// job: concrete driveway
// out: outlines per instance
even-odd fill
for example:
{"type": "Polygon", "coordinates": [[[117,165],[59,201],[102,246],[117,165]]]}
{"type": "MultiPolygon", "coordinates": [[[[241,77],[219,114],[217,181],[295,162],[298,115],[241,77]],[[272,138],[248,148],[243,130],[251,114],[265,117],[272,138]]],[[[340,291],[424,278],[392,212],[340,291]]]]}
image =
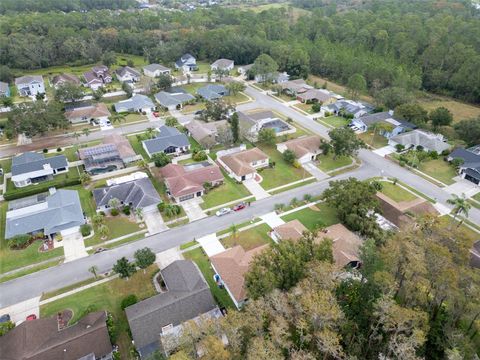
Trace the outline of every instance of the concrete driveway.
{"type": "Polygon", "coordinates": [[[307,163],[303,163],[302,166],[305,170],[317,179],[318,181],[323,180],[329,177],[329,175],[320,170],[313,162],[305,162],[307,163]]]}
{"type": "Polygon", "coordinates": [[[183,260],[184,258],[180,251],[178,247],[173,247],[175,248],[172,248],[156,254],[156,263],[161,270],[165,268],[172,263],[177,260],[183,260]]]}
{"type": "Polygon", "coordinates": [[[266,222],[265,223],[271,227],[272,229],[278,226],[285,224],[285,221],[280,218],[276,212],[270,212],[266,214],[259,217],[266,222]]]}
{"type": "Polygon", "coordinates": [[[243,180],[243,184],[254,197],[258,200],[266,198],[270,196],[270,194],[264,190],[258,182],[254,179],[249,179],[244,181],[243,180]]]}
{"type": "Polygon", "coordinates": [[[40,296],[39,296],[8,306],[4,308],[0,309],[0,316],[7,314],[9,315],[12,322],[18,325],[20,322],[25,321],[28,315],[34,314],[38,317],[40,316],[39,312],[39,308],[40,296]]]}
{"type": "Polygon", "coordinates": [[[466,195],[464,196],[468,198],[473,196],[479,192],[480,192],[480,187],[477,185],[467,180],[459,178],[455,183],[444,188],[444,190],[451,194],[454,194],[460,196],[466,195]]]}
{"type": "Polygon", "coordinates": [[[190,221],[190,222],[198,220],[207,217],[207,215],[202,211],[204,210],[200,207],[200,203],[204,201],[200,198],[196,198],[182,202],[182,206],[190,221]]]}
{"type": "Polygon", "coordinates": [[[202,237],[197,240],[204,250],[206,254],[210,257],[217,254],[222,252],[225,251],[225,248],[217,238],[216,233],[213,233],[202,237]]]}
{"type": "Polygon", "coordinates": [[[144,213],[143,217],[148,230],[148,233],[151,235],[159,233],[168,230],[168,228],[164,223],[164,221],[158,209],[154,209],[156,210],[149,211],[144,213]]]}
{"type": "Polygon", "coordinates": [[[373,153],[375,153],[383,157],[392,153],[396,152],[396,149],[392,146],[388,145],[381,148],[374,150],[373,149],[373,153]]]}
{"type": "Polygon", "coordinates": [[[87,251],[86,251],[82,235],[78,231],[71,234],[65,235],[64,234],[62,243],[64,248],[65,262],[73,261],[83,257],[87,257],[88,255],[87,251]]]}

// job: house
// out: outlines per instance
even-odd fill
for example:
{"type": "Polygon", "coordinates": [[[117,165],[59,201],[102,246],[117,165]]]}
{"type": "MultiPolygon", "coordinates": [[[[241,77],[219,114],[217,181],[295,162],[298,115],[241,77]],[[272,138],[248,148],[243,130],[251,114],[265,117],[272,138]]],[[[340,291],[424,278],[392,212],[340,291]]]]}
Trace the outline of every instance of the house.
{"type": "Polygon", "coordinates": [[[69,190],[50,188],[49,192],[35,195],[25,198],[10,201],[8,204],[8,210],[6,216],[5,238],[8,239],[17,235],[28,234],[42,234],[52,240],[58,234],[67,234],[78,231],[80,226],[84,224],[85,220],[78,192],[74,190],[69,190]]]}
{"type": "Polygon", "coordinates": [[[70,104],[65,106],[65,117],[73,124],[84,123],[89,123],[97,125],[100,124],[108,124],[111,114],[107,107],[104,103],[96,103],[94,104],[86,102],[88,103],[80,103],[70,104]]]}
{"type": "Polygon", "coordinates": [[[302,164],[316,159],[317,156],[322,152],[320,148],[321,142],[322,139],[317,135],[313,135],[309,136],[306,136],[293,139],[283,143],[277,144],[277,149],[280,153],[284,153],[286,150],[290,150],[294,152],[297,159],[302,164]]]}
{"type": "Polygon", "coordinates": [[[258,133],[261,130],[265,128],[273,128],[277,136],[279,136],[296,132],[296,128],[295,128],[279,118],[271,110],[259,110],[261,111],[243,112],[237,112],[239,119],[239,125],[246,137],[251,141],[257,141],[258,133]]]}
{"type": "Polygon", "coordinates": [[[135,83],[139,81],[141,77],[141,73],[135,69],[131,67],[127,66],[125,66],[117,69],[115,72],[117,79],[121,82],[131,83],[135,83]]]}
{"type": "Polygon", "coordinates": [[[302,238],[304,233],[309,231],[299,220],[295,219],[286,223],[273,228],[270,234],[273,239],[277,241],[282,240],[290,240],[297,241],[302,238]]]}
{"type": "Polygon", "coordinates": [[[134,94],[131,98],[124,100],[118,102],[114,104],[115,111],[118,113],[127,112],[131,112],[150,113],[155,111],[156,107],[152,100],[147,96],[140,94],[134,94]]]}
{"type": "Polygon", "coordinates": [[[198,70],[198,66],[196,64],[196,58],[192,55],[188,53],[180,57],[175,63],[175,67],[178,69],[182,69],[185,71],[193,71],[198,70]]]}
{"type": "Polygon", "coordinates": [[[290,77],[288,73],[284,72],[283,73],[277,72],[269,74],[256,74],[254,78],[255,82],[259,83],[266,82],[268,81],[273,83],[280,84],[284,83],[288,81],[290,77]]]}
{"type": "Polygon", "coordinates": [[[229,71],[233,70],[234,66],[234,62],[233,60],[225,59],[222,58],[217,60],[213,63],[211,65],[211,70],[214,71],[216,70],[229,71]]]}
{"type": "Polygon", "coordinates": [[[17,91],[20,96],[30,96],[34,97],[38,94],[45,94],[45,87],[43,77],[39,75],[28,75],[26,76],[19,77],[15,79],[15,83],[17,91]]]}
{"type": "Polygon", "coordinates": [[[223,174],[218,166],[205,161],[198,163],[183,166],[176,164],[169,164],[160,169],[160,173],[164,179],[168,195],[178,203],[198,197],[204,196],[205,190],[205,184],[209,184],[212,187],[222,184],[224,180],[223,174]]]}
{"type": "Polygon", "coordinates": [[[328,90],[320,89],[308,89],[306,92],[300,93],[296,96],[297,100],[303,103],[319,103],[324,105],[326,104],[330,104],[336,101],[336,98],[328,90]]]}
{"type": "Polygon", "coordinates": [[[9,84],[5,82],[1,82],[0,80],[0,98],[6,97],[10,97],[11,95],[9,84]]]}
{"type": "Polygon", "coordinates": [[[134,151],[129,141],[120,135],[114,134],[104,137],[101,145],[86,148],[82,148],[78,150],[79,159],[83,161],[85,169],[88,173],[94,175],[111,171],[123,168],[128,164],[138,159],[138,157],[134,151]]]}
{"type": "Polygon", "coordinates": [[[475,184],[480,185],[480,145],[478,145],[467,149],[461,148],[457,148],[452,151],[446,159],[450,162],[456,159],[460,159],[464,161],[459,167],[459,173],[461,177],[475,184]]]}
{"type": "Polygon", "coordinates": [[[381,130],[380,133],[387,138],[400,134],[407,131],[413,130],[418,128],[415,124],[399,119],[395,119],[393,115],[393,111],[386,111],[377,113],[364,115],[360,117],[352,119],[351,123],[348,125],[355,130],[358,129],[358,131],[365,132],[375,124],[385,124],[384,129],[381,130]]]}
{"type": "Polygon", "coordinates": [[[239,182],[250,179],[254,179],[258,169],[264,168],[269,166],[269,156],[257,148],[252,148],[252,149],[241,151],[223,156],[217,158],[218,163],[226,170],[230,177],[239,182]]]}
{"type": "Polygon", "coordinates": [[[170,155],[177,156],[183,153],[187,153],[190,148],[190,143],[188,137],[177,129],[173,127],[161,126],[157,135],[154,139],[151,139],[142,141],[142,145],[149,157],[157,153],[163,152],[170,155]]]}
{"type": "Polygon", "coordinates": [[[389,139],[389,145],[394,147],[398,145],[402,145],[405,149],[414,148],[421,148],[426,151],[434,151],[440,154],[445,151],[451,148],[451,145],[447,143],[443,136],[444,135],[422,131],[417,129],[409,132],[404,133],[394,136],[389,139]]]}
{"type": "Polygon", "coordinates": [[[139,208],[146,212],[154,210],[158,204],[162,202],[162,201],[149,178],[141,178],[131,181],[124,182],[114,185],[95,189],[92,191],[95,202],[96,203],[97,211],[104,211],[109,209],[110,207],[109,203],[111,199],[117,199],[121,206],[128,206],[133,209],[139,208]]]}
{"type": "Polygon", "coordinates": [[[192,120],[192,121],[186,124],[185,127],[187,130],[189,135],[203,146],[209,148],[217,144],[218,130],[223,127],[228,128],[228,122],[225,120],[216,121],[212,122],[205,122],[196,120],[192,120]]]}
{"type": "Polygon", "coordinates": [[[106,84],[111,83],[113,79],[109,72],[108,67],[103,65],[99,65],[92,68],[92,70],[83,74],[85,81],[85,86],[90,88],[95,91],[102,87],[106,84]]]}
{"type": "Polygon", "coordinates": [[[237,308],[240,309],[245,303],[248,300],[245,287],[245,275],[248,271],[251,263],[255,256],[259,254],[270,246],[267,244],[262,246],[246,251],[239,245],[233,247],[211,257],[210,260],[212,267],[227,291],[237,308]]]}
{"type": "Polygon", "coordinates": [[[17,156],[12,159],[11,180],[16,187],[22,187],[53,179],[54,176],[63,173],[68,172],[69,166],[67,159],[64,154],[50,157],[46,157],[42,154],[33,152],[27,152],[17,156]]]}
{"type": "Polygon", "coordinates": [[[63,318],[66,313],[60,313],[56,316],[25,321],[18,325],[0,338],[0,359],[57,360],[79,360],[112,359],[112,348],[106,322],[107,316],[106,311],[90,312],[71,326],[65,326],[63,318]]]}
{"type": "Polygon", "coordinates": [[[58,75],[54,76],[52,80],[52,84],[55,89],[58,89],[66,84],[70,84],[78,86],[82,85],[80,79],[75,75],[66,73],[58,75]]]}
{"type": "Polygon", "coordinates": [[[180,109],[186,104],[194,101],[195,97],[183,89],[178,87],[173,87],[166,91],[162,91],[154,95],[155,99],[160,105],[162,107],[168,110],[173,110],[180,109]]]}
{"type": "Polygon", "coordinates": [[[371,110],[368,107],[361,103],[350,100],[343,99],[323,107],[322,108],[325,112],[329,112],[336,115],[343,113],[350,114],[355,118],[357,118],[366,114],[371,110]]]}
{"type": "Polygon", "coordinates": [[[242,75],[248,75],[249,71],[250,71],[254,64],[250,64],[246,65],[243,65],[239,67],[238,68],[238,73],[242,75]]]}
{"type": "Polygon", "coordinates": [[[195,263],[187,260],[176,260],[158,273],[159,275],[154,279],[160,286],[161,290],[159,294],[137,303],[126,308],[125,311],[135,346],[141,358],[145,358],[156,351],[167,353],[170,348],[169,344],[170,337],[181,333],[182,325],[187,321],[196,319],[203,314],[207,316],[220,317],[220,313],[211,294],[209,286],[195,263]]]}
{"type": "Polygon", "coordinates": [[[286,93],[293,96],[304,93],[309,90],[314,89],[313,86],[308,85],[303,79],[294,79],[296,80],[291,80],[284,82],[280,84],[280,88],[286,93]]]}
{"type": "Polygon", "coordinates": [[[229,95],[229,90],[223,85],[213,84],[209,84],[207,85],[202,87],[197,90],[197,94],[207,101],[211,101],[216,100],[229,95]]]}
{"type": "Polygon", "coordinates": [[[332,250],[334,261],[337,268],[342,269],[346,267],[356,268],[361,265],[360,256],[360,248],[362,244],[362,241],[360,237],[348,229],[343,225],[339,223],[328,227],[323,230],[318,232],[317,237],[317,241],[321,241],[326,238],[331,239],[333,243],[332,250]]]}
{"type": "Polygon", "coordinates": [[[161,75],[170,75],[172,71],[168,68],[162,65],[158,64],[150,64],[148,65],[143,67],[143,71],[145,76],[151,77],[153,78],[158,77],[161,75]]]}

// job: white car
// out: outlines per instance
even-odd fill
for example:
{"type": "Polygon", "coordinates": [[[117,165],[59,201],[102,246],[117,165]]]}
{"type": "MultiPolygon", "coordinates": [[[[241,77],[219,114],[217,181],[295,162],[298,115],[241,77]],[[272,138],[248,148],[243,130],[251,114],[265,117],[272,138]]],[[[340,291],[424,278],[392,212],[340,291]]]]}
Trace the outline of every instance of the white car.
{"type": "Polygon", "coordinates": [[[233,211],[229,208],[222,208],[216,212],[216,216],[220,217],[221,216],[225,215],[233,211]]]}

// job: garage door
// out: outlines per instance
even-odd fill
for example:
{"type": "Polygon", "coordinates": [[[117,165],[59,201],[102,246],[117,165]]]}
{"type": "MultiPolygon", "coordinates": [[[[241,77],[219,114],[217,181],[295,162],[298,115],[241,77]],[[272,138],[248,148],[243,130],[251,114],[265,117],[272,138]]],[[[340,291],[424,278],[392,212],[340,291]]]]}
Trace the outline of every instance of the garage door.
{"type": "Polygon", "coordinates": [[[195,194],[192,194],[188,195],[180,197],[180,202],[181,202],[192,199],[195,197],[195,194]]]}

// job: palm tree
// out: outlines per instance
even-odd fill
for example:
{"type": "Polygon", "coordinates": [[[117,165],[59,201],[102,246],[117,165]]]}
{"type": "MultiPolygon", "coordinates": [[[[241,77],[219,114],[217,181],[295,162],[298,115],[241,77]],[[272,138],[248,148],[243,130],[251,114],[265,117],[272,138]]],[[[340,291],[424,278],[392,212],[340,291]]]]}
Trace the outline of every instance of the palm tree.
{"type": "Polygon", "coordinates": [[[78,143],[78,140],[81,135],[77,132],[74,132],[71,136],[74,138],[77,143],[78,143]]]}
{"type": "Polygon", "coordinates": [[[84,171],[84,172],[80,174],[80,180],[83,185],[85,185],[89,183],[91,179],[91,177],[88,173],[84,171]]]}
{"type": "Polygon", "coordinates": [[[87,139],[88,137],[91,133],[90,129],[88,128],[84,128],[82,131],[83,134],[87,139]]]}
{"type": "Polygon", "coordinates": [[[233,223],[230,227],[230,230],[229,228],[231,235],[232,239],[236,240],[238,233],[238,229],[237,225],[233,223]]]}
{"type": "Polygon", "coordinates": [[[135,216],[141,221],[143,221],[143,209],[138,207],[135,210],[135,216]]]}
{"type": "Polygon", "coordinates": [[[151,127],[149,127],[146,129],[146,133],[150,140],[151,139],[153,138],[155,133],[155,129],[151,127]]]}
{"type": "Polygon", "coordinates": [[[120,205],[120,201],[116,198],[111,198],[108,202],[108,206],[115,209],[118,209],[120,205]]]}
{"type": "Polygon", "coordinates": [[[290,202],[291,207],[293,208],[298,206],[298,200],[295,196],[290,202]]]}
{"type": "Polygon", "coordinates": [[[102,225],[98,227],[97,231],[103,240],[104,239],[109,235],[110,230],[107,225],[102,225]]]}
{"type": "Polygon", "coordinates": [[[96,214],[92,216],[92,222],[95,227],[97,227],[105,223],[104,215],[100,214],[96,214]]]}
{"type": "Polygon", "coordinates": [[[285,204],[279,203],[274,205],[274,209],[278,212],[282,212],[285,208],[285,204]]]}
{"type": "Polygon", "coordinates": [[[164,211],[165,215],[169,218],[172,217],[177,214],[177,212],[175,206],[176,205],[169,204],[165,206],[165,210],[164,211]]]}
{"type": "Polygon", "coordinates": [[[311,202],[313,198],[312,195],[308,194],[305,194],[303,198],[303,200],[307,203],[311,202]]]}
{"type": "MultiPolygon", "coordinates": [[[[471,206],[467,201],[464,194],[463,193],[461,198],[457,195],[453,195],[453,197],[452,198],[447,200],[447,204],[453,205],[453,210],[452,208],[453,216],[452,221],[450,224],[449,229],[451,229],[451,227],[458,216],[463,213],[467,218],[468,216],[469,211],[471,207],[471,206]]],[[[463,221],[463,220],[457,225],[460,226],[463,221]]]]}
{"type": "Polygon", "coordinates": [[[137,166],[142,169],[147,170],[149,169],[149,165],[147,161],[144,159],[137,161],[137,166]]]}
{"type": "Polygon", "coordinates": [[[87,270],[93,274],[95,279],[97,278],[98,268],[98,267],[94,265],[92,266],[87,270]]]}
{"type": "Polygon", "coordinates": [[[124,115],[120,114],[116,114],[110,118],[113,124],[118,123],[120,124],[122,135],[123,133],[123,128],[122,123],[126,121],[126,117],[124,115]]]}

